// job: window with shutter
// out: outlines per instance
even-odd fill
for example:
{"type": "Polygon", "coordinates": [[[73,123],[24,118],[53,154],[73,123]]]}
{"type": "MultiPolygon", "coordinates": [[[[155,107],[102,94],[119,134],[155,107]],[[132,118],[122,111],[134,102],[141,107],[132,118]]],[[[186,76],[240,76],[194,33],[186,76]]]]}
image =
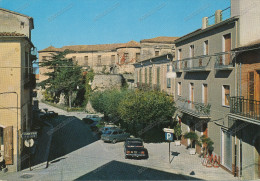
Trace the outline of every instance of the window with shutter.
{"type": "Polygon", "coordinates": [[[13,126],[9,126],[9,127],[4,128],[4,157],[6,165],[12,165],[13,163],[13,126]]]}

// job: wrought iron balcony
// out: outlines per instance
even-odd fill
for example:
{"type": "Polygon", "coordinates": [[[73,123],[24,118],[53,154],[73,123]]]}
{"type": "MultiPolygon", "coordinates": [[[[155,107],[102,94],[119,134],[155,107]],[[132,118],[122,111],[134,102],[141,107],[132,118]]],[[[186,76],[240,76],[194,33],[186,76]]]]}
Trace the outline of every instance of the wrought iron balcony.
{"type": "Polygon", "coordinates": [[[31,73],[30,73],[28,77],[28,78],[25,79],[24,83],[24,87],[25,89],[30,88],[34,89],[36,86],[36,78],[35,74],[31,73]]]}
{"type": "Polygon", "coordinates": [[[230,112],[232,117],[237,116],[236,118],[240,118],[246,121],[252,122],[260,124],[260,101],[253,100],[249,99],[244,99],[246,98],[238,96],[236,97],[230,97],[230,112]]]}
{"type": "Polygon", "coordinates": [[[187,100],[188,99],[184,99],[180,97],[176,100],[176,104],[179,110],[185,113],[193,116],[199,118],[203,119],[207,119],[210,118],[210,113],[211,105],[209,104],[200,103],[187,100]]]}
{"type": "Polygon", "coordinates": [[[204,71],[208,71],[212,70],[210,68],[210,61],[211,57],[207,56],[203,56],[199,57],[195,57],[191,59],[185,60],[184,61],[184,68],[183,68],[185,72],[189,72],[204,71]]]}
{"type": "Polygon", "coordinates": [[[232,56],[231,52],[222,52],[224,53],[217,54],[215,58],[216,58],[215,64],[214,68],[215,66],[215,69],[220,70],[232,70],[234,67],[232,60],[232,56]]]}
{"type": "Polygon", "coordinates": [[[173,70],[176,72],[182,72],[183,70],[183,61],[179,60],[175,61],[173,63],[173,70]]]}

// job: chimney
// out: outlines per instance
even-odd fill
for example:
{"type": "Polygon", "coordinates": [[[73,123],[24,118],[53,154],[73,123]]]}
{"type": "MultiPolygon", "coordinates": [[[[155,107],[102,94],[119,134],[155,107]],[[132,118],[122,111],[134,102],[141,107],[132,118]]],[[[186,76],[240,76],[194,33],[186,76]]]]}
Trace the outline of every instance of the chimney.
{"type": "Polygon", "coordinates": [[[215,13],[215,24],[220,23],[222,20],[222,11],[221,10],[217,10],[215,13]]]}
{"type": "Polygon", "coordinates": [[[208,17],[203,17],[202,22],[202,29],[206,29],[208,26],[208,17]]]}

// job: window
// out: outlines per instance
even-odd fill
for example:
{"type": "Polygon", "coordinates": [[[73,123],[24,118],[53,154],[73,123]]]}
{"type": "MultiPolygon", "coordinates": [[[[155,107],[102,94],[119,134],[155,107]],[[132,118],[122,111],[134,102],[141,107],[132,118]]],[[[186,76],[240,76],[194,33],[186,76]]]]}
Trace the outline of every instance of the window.
{"type": "Polygon", "coordinates": [[[47,60],[47,56],[42,56],[43,61],[44,60],[47,60]]]}
{"type": "Polygon", "coordinates": [[[191,108],[194,108],[194,83],[190,83],[190,98],[191,104],[191,108]]]}
{"type": "Polygon", "coordinates": [[[101,65],[101,55],[98,55],[98,60],[97,65],[101,65]]]}
{"type": "Polygon", "coordinates": [[[147,68],[145,68],[145,84],[147,84],[147,68]]]}
{"type": "Polygon", "coordinates": [[[124,53],[125,62],[129,62],[129,54],[128,53],[124,53]]]}
{"type": "MultiPolygon", "coordinates": [[[[224,52],[230,52],[231,50],[231,34],[228,34],[223,36],[224,40],[224,52]]],[[[230,63],[230,57],[231,59],[230,55],[232,54],[228,53],[224,55],[224,63],[225,65],[229,65],[230,63]]]]}
{"type": "Polygon", "coordinates": [[[155,51],[155,56],[159,56],[159,51],[155,51]]]}
{"type": "Polygon", "coordinates": [[[202,102],[206,105],[208,102],[208,85],[207,84],[203,84],[202,87],[202,102]]]}
{"type": "Polygon", "coordinates": [[[227,106],[231,105],[230,104],[229,102],[230,98],[230,86],[228,85],[223,85],[222,94],[222,105],[227,106]]]}
{"type": "Polygon", "coordinates": [[[157,67],[157,85],[160,85],[160,67],[157,67]]]}
{"type": "Polygon", "coordinates": [[[140,53],[136,53],[136,61],[140,61],[140,53]]]}
{"type": "Polygon", "coordinates": [[[87,67],[88,65],[88,56],[85,56],[84,58],[84,62],[87,67]]]}
{"type": "Polygon", "coordinates": [[[142,83],[142,73],[140,68],[139,73],[139,82],[142,83]]]}
{"type": "Polygon", "coordinates": [[[181,60],[182,58],[182,49],[179,49],[178,52],[178,60],[181,60]]]}
{"type": "Polygon", "coordinates": [[[190,56],[191,58],[194,57],[194,45],[191,45],[190,48],[190,56]]]}
{"type": "MultiPolygon", "coordinates": [[[[167,78],[167,88],[171,88],[171,79],[169,78],[167,78]]],[[[171,71],[170,70],[170,65],[167,65],[167,72],[171,71]]]]}
{"type": "Polygon", "coordinates": [[[113,135],[117,135],[118,133],[119,132],[115,131],[114,130],[113,135]]]}
{"type": "Polygon", "coordinates": [[[179,96],[183,95],[181,93],[182,89],[181,86],[181,82],[178,82],[178,88],[177,92],[178,96],[179,96]]]}
{"type": "Polygon", "coordinates": [[[111,55],[111,63],[112,65],[115,64],[115,55],[111,55]]]}
{"type": "Polygon", "coordinates": [[[204,55],[209,55],[208,42],[208,40],[204,41],[204,55]]]}
{"type": "Polygon", "coordinates": [[[151,87],[152,83],[152,67],[149,67],[149,84],[151,87]]]}

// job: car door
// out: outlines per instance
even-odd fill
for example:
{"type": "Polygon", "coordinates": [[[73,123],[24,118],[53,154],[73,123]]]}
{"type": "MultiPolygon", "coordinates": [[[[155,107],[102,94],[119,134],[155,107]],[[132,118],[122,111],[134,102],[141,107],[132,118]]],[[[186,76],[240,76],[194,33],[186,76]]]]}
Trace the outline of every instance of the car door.
{"type": "Polygon", "coordinates": [[[117,139],[121,141],[124,140],[123,132],[124,131],[120,130],[119,129],[118,134],[119,139],[117,139]]]}
{"type": "Polygon", "coordinates": [[[118,131],[113,131],[111,135],[111,140],[115,139],[118,140],[118,131]]]}

